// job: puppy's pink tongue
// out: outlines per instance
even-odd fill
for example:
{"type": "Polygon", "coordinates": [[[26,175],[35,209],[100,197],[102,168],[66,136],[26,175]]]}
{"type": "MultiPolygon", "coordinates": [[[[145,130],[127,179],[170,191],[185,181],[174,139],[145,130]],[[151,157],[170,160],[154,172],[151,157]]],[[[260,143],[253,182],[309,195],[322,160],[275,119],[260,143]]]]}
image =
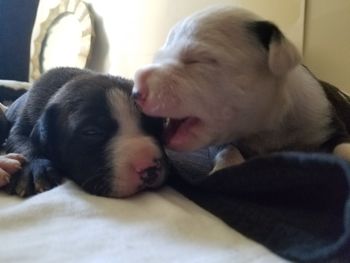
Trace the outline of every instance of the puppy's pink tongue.
{"type": "Polygon", "coordinates": [[[183,118],[185,119],[176,120],[174,119],[170,119],[165,131],[165,142],[168,147],[172,149],[179,150],[180,150],[187,141],[191,135],[190,130],[194,125],[198,123],[198,119],[196,118],[183,118]]]}

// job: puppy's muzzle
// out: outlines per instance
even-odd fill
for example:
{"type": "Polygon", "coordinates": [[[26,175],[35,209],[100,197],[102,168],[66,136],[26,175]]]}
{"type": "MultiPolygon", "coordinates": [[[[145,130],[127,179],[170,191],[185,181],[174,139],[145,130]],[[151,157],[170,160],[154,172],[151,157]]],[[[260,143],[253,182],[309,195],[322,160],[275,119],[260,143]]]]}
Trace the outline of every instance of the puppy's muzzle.
{"type": "Polygon", "coordinates": [[[155,188],[159,186],[163,182],[165,174],[166,167],[164,161],[161,159],[156,158],[149,162],[143,162],[139,160],[139,162],[134,166],[137,173],[142,183],[143,184],[139,187],[142,188],[155,188]]]}
{"type": "Polygon", "coordinates": [[[140,91],[136,90],[134,91],[133,91],[131,96],[133,100],[134,99],[136,101],[138,101],[144,99],[144,97],[142,93],[140,91]]]}
{"type": "Polygon", "coordinates": [[[155,165],[147,168],[142,171],[141,170],[140,177],[143,182],[146,187],[152,187],[158,180],[161,175],[162,171],[162,169],[161,160],[157,159],[155,160],[154,161],[155,165]]]}
{"type": "Polygon", "coordinates": [[[149,90],[149,86],[148,81],[154,69],[153,67],[145,67],[143,68],[138,70],[135,74],[135,83],[132,92],[132,97],[137,103],[140,107],[145,102],[148,96],[149,90]]]}

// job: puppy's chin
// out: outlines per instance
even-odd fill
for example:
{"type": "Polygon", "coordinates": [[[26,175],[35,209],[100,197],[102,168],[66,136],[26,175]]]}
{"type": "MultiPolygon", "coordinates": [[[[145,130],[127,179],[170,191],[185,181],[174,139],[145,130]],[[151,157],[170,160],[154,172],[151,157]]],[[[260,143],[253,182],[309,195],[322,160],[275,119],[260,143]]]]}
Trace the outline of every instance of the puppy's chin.
{"type": "Polygon", "coordinates": [[[134,171],[129,170],[125,170],[125,172],[120,171],[118,176],[116,176],[112,179],[113,181],[113,187],[109,195],[110,197],[121,198],[126,198],[134,195],[142,191],[152,189],[156,189],[160,187],[164,183],[166,176],[166,172],[164,166],[156,173],[156,179],[150,183],[146,183],[141,179],[140,175],[134,171]],[[124,176],[120,176],[121,173],[124,176]]]}
{"type": "Polygon", "coordinates": [[[177,151],[194,151],[207,146],[212,143],[211,136],[205,123],[198,118],[194,117],[187,117],[189,118],[177,119],[169,119],[165,129],[164,140],[167,148],[177,151]]]}
{"type": "Polygon", "coordinates": [[[118,172],[119,174],[112,179],[113,181],[113,185],[112,190],[110,194],[111,197],[121,198],[125,198],[133,195],[139,192],[144,189],[142,181],[140,177],[137,173],[130,170],[131,171],[122,171],[118,172]]]}

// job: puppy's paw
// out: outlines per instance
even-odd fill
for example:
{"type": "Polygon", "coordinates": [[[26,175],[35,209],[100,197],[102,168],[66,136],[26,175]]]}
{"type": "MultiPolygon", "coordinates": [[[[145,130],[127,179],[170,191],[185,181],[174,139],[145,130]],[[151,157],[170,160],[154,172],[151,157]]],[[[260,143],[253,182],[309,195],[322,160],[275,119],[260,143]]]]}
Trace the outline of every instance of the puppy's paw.
{"type": "Polygon", "coordinates": [[[25,161],[25,159],[22,155],[18,154],[11,153],[6,155],[0,156],[0,187],[1,187],[9,183],[11,175],[15,173],[20,170],[22,165],[25,161]]]}
{"type": "Polygon", "coordinates": [[[1,187],[8,184],[10,181],[10,174],[7,173],[7,172],[0,168],[0,187],[1,187]]]}
{"type": "Polygon", "coordinates": [[[10,194],[15,194],[24,197],[30,196],[39,193],[49,190],[55,187],[61,183],[62,178],[56,169],[55,169],[50,161],[46,159],[34,159],[22,168],[23,169],[12,176],[9,184],[7,189],[10,194]]]}
{"type": "Polygon", "coordinates": [[[339,157],[344,159],[349,162],[350,162],[350,143],[339,143],[333,150],[333,154],[334,154],[339,157]]]}
{"type": "Polygon", "coordinates": [[[214,173],[219,170],[223,169],[227,167],[236,165],[240,164],[244,162],[244,158],[236,147],[232,145],[229,145],[222,150],[215,156],[214,167],[209,174],[210,175],[214,173]]]}

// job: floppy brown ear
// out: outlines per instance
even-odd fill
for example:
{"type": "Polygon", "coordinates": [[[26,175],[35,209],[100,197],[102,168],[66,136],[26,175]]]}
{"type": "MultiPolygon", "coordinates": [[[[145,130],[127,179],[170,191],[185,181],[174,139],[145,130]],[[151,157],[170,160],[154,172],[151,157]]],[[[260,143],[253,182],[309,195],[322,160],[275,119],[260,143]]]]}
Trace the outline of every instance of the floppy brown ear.
{"type": "Polygon", "coordinates": [[[265,48],[268,52],[268,65],[271,72],[275,75],[280,76],[285,74],[301,62],[301,57],[297,49],[294,44],[289,41],[283,34],[276,25],[268,21],[257,21],[249,23],[249,28],[257,37],[260,42],[265,48]]]}

